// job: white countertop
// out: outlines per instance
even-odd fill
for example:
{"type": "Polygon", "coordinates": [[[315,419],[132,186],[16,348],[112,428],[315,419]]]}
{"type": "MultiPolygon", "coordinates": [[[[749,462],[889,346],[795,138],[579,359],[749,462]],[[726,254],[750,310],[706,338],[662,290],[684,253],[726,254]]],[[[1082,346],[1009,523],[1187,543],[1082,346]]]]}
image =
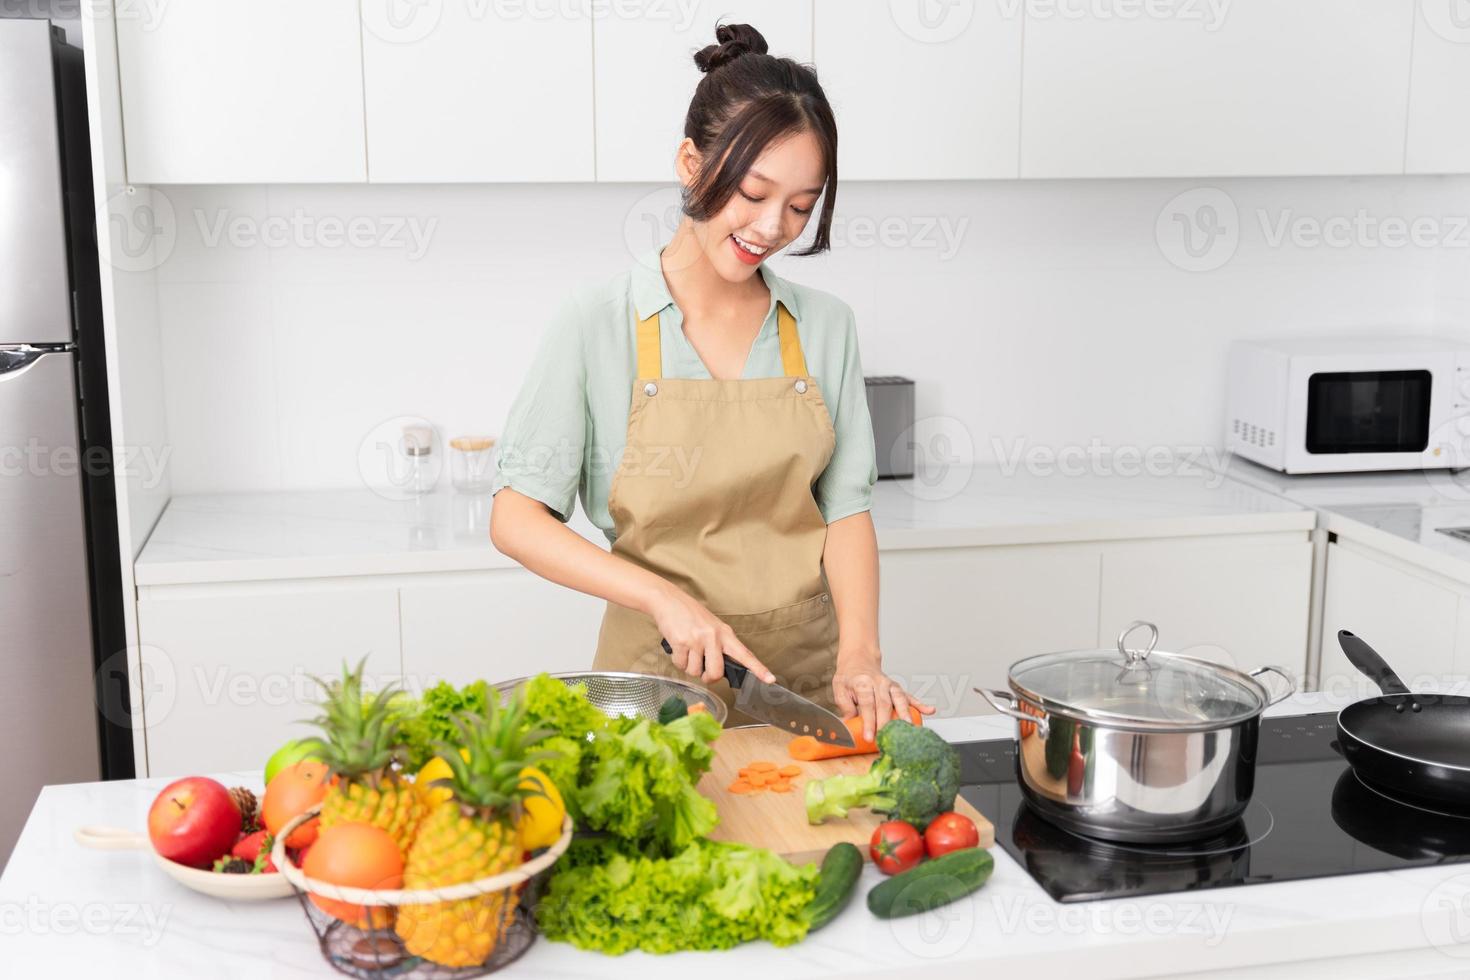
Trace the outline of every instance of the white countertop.
{"type": "MultiPolygon", "coordinates": [[[[515,564],[495,550],[488,541],[489,497],[441,491],[420,498],[397,500],[365,488],[337,490],[174,496],[137,560],[135,573],[138,586],[508,568],[515,564]]],[[[1309,508],[1199,468],[1165,476],[1006,472],[992,466],[956,469],[927,479],[879,481],[872,511],[882,550],[1310,530],[1316,521],[1309,508]]],[[[601,545],[606,540],[579,510],[570,526],[601,545]]]]}
{"type": "Polygon", "coordinates": [[[1470,527],[1470,471],[1407,471],[1403,472],[1288,476],[1231,456],[1225,469],[1230,480],[1277,494],[1284,499],[1317,510],[1321,528],[1470,585],[1470,544],[1440,532],[1440,528],[1470,527]]]}
{"type": "MultiPolygon", "coordinates": [[[[969,976],[1114,978],[1162,975],[1333,977],[1466,976],[1470,968],[1470,864],[1230,888],[1063,906],[1056,903],[998,846],[994,876],[975,896],[926,915],[886,922],[871,918],[859,896],[830,926],[783,950],[759,942],[725,952],[610,958],[541,940],[506,975],[524,977],[748,978],[969,976]]],[[[337,976],[322,959],[301,910],[294,900],[234,905],[197,895],[159,873],[145,853],[85,851],[71,839],[72,828],[85,823],[141,828],[147,808],[165,779],[49,786],[41,794],[0,882],[0,948],[6,975],[59,977],[260,978],[337,976]]],[[[952,740],[1011,736],[1010,721],[991,717],[939,720],[934,726],[952,740]]],[[[1274,708],[1272,714],[1330,709],[1326,695],[1300,695],[1274,708]]],[[[865,893],[880,876],[869,866],[859,887],[865,893]]],[[[255,773],[221,777],[250,785],[255,773]]]]}

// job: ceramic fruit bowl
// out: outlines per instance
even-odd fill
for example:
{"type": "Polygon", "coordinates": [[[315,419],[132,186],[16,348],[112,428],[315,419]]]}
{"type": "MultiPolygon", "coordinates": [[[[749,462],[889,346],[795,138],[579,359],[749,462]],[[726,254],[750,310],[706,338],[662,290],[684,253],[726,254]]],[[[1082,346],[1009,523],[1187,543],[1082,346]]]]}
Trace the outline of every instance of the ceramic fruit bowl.
{"type": "Polygon", "coordinates": [[[158,854],[145,834],[119,828],[99,827],[83,827],[74,832],[75,839],[85,847],[101,850],[140,850],[149,852],[158,866],[172,878],[192,890],[220,899],[232,901],[261,901],[291,897],[293,893],[291,883],[280,872],[261,874],[232,874],[194,868],[171,861],[158,854]]]}

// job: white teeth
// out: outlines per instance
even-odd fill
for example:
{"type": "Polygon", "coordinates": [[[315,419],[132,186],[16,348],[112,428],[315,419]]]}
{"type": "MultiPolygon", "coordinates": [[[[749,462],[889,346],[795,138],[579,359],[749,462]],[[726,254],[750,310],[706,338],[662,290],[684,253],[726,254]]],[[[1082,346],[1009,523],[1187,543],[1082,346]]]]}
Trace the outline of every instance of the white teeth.
{"type": "Polygon", "coordinates": [[[732,239],[744,250],[753,255],[760,256],[766,253],[769,249],[762,247],[758,247],[748,243],[737,236],[732,234],[732,239]]]}

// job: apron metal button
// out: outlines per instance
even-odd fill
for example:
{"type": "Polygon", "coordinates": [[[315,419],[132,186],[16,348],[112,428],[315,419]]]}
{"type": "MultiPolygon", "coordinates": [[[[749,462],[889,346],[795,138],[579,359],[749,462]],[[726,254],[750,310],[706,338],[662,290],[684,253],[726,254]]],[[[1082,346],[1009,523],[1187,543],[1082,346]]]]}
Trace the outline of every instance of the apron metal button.
{"type": "Polygon", "coordinates": [[[657,384],[650,382],[643,388],[645,395],[651,397],[657,394],[657,384]]]}
{"type": "Polygon", "coordinates": [[[804,394],[807,390],[808,386],[806,380],[797,380],[795,383],[795,391],[799,394],[804,394]]]}

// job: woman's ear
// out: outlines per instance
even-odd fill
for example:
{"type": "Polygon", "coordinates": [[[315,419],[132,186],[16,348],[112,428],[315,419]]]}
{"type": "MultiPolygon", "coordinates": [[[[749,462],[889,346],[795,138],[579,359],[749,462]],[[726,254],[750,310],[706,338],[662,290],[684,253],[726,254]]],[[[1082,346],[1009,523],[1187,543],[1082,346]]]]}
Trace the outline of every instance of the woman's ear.
{"type": "Polygon", "coordinates": [[[693,184],[699,172],[701,161],[701,156],[692,139],[686,137],[680,143],[676,152],[676,175],[681,185],[687,188],[693,184]]]}

